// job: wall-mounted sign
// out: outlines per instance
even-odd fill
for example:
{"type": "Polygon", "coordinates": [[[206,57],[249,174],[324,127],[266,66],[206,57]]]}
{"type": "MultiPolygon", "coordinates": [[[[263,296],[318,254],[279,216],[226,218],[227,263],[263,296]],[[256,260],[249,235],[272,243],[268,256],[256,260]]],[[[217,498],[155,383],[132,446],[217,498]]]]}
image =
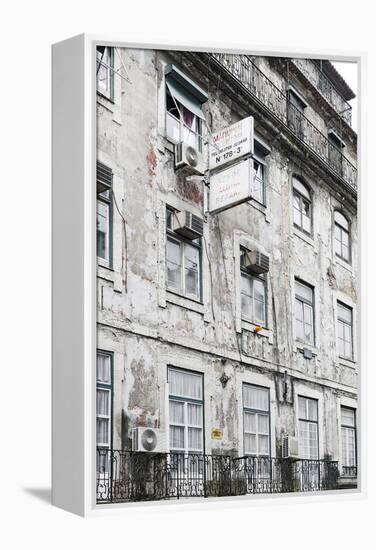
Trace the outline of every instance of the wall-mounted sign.
{"type": "Polygon", "coordinates": [[[211,438],[214,439],[221,440],[223,437],[223,431],[218,428],[213,428],[211,432],[211,438]]]}
{"type": "Polygon", "coordinates": [[[210,175],[209,206],[209,213],[214,214],[230,208],[250,199],[252,194],[253,170],[253,160],[249,157],[247,160],[239,162],[217,173],[210,175]]]}
{"type": "Polygon", "coordinates": [[[210,141],[209,154],[209,169],[212,170],[218,168],[247,154],[253,153],[253,144],[254,124],[253,117],[248,117],[220,131],[213,134],[210,141]]]}

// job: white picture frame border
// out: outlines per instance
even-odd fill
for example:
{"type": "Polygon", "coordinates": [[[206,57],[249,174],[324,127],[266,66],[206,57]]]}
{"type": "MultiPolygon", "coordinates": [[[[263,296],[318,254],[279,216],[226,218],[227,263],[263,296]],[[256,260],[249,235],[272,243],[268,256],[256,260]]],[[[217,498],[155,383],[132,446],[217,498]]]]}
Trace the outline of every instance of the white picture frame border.
{"type": "MultiPolygon", "coordinates": [[[[366,369],[359,369],[359,391],[358,414],[359,421],[358,452],[360,459],[360,472],[357,489],[306,494],[254,495],[213,499],[195,498],[194,499],[100,505],[96,505],[95,460],[96,278],[95,207],[96,121],[96,44],[102,44],[117,47],[229,52],[266,56],[325,58],[358,63],[359,105],[365,105],[366,54],[362,52],[324,51],[254,48],[211,43],[160,44],[130,43],[106,37],[82,34],[53,45],[52,50],[52,384],[52,504],[81,516],[117,513],[131,507],[152,507],[169,506],[180,509],[184,506],[202,506],[203,501],[209,508],[217,508],[230,500],[232,505],[248,506],[269,504],[270,497],[276,503],[289,498],[293,504],[309,497],[322,501],[366,498],[366,455],[364,437],[366,422],[366,369]]],[[[364,228],[365,180],[362,169],[365,164],[365,148],[362,137],[365,133],[365,111],[360,107],[358,127],[358,162],[359,214],[361,218],[359,238],[364,228]]],[[[366,294],[366,278],[358,261],[362,285],[358,284],[359,308],[359,319],[357,335],[360,365],[366,344],[365,337],[360,341],[361,327],[366,324],[366,309],[360,297],[366,294]]]]}

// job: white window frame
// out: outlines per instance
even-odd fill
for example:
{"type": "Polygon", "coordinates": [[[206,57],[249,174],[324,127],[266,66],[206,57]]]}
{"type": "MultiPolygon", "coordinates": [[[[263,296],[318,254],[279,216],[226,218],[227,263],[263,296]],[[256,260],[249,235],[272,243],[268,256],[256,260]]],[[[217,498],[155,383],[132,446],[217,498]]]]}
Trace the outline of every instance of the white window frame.
{"type": "Polygon", "coordinates": [[[243,447],[245,456],[250,456],[271,457],[271,430],[270,397],[270,389],[267,387],[259,386],[251,383],[243,382],[242,387],[243,420],[243,447]],[[268,410],[251,408],[245,405],[244,392],[245,385],[246,386],[257,389],[267,390],[268,394],[268,410]],[[255,432],[246,432],[245,424],[245,418],[246,414],[250,414],[255,415],[255,432]],[[247,434],[255,435],[256,445],[256,452],[247,452],[245,442],[247,434]],[[268,421],[268,432],[260,432],[258,428],[258,420],[259,416],[267,417],[268,421]],[[268,436],[268,453],[261,453],[259,447],[259,436],[268,436]]]}
{"type": "Polygon", "coordinates": [[[295,278],[294,307],[295,338],[299,342],[313,346],[315,346],[316,337],[315,330],[315,289],[310,285],[304,282],[299,279],[295,278]],[[305,307],[311,308],[312,324],[312,341],[306,340],[305,335],[305,324],[310,324],[305,322],[305,307]],[[295,309],[296,306],[296,302],[299,302],[299,308],[302,304],[303,324],[303,339],[297,336],[297,321],[295,309]],[[297,283],[305,287],[311,291],[312,299],[313,300],[309,301],[304,297],[298,294],[297,289],[297,283]]]}
{"type": "MultiPolygon", "coordinates": [[[[187,240],[173,231],[172,228],[167,226],[167,212],[166,215],[166,287],[169,292],[176,293],[184,297],[202,304],[202,252],[201,239],[197,239],[196,242],[187,240]],[[185,249],[189,246],[197,250],[198,254],[197,276],[198,278],[198,295],[187,292],[186,287],[186,270],[185,249]],[[180,280],[180,289],[169,285],[168,274],[168,241],[179,244],[180,250],[181,271],[180,280]]],[[[171,212],[172,217],[177,213],[174,209],[167,207],[167,211],[171,212]]]]}
{"type": "MultiPolygon", "coordinates": [[[[319,403],[318,399],[304,395],[297,394],[297,408],[298,430],[299,438],[298,436],[299,446],[299,457],[305,460],[319,460],[320,454],[320,448],[319,425],[319,403]],[[316,445],[317,455],[314,457],[310,456],[308,457],[304,456],[303,449],[303,443],[301,435],[301,423],[309,425],[315,425],[316,429],[316,445]],[[316,414],[317,420],[313,420],[309,418],[309,402],[316,402],[316,414]],[[301,399],[305,401],[305,418],[300,417],[300,401],[301,399]]],[[[311,454],[311,448],[310,451],[311,454]]]]}
{"type": "Polygon", "coordinates": [[[336,257],[341,259],[351,265],[351,242],[350,223],[345,215],[339,210],[335,210],[334,213],[333,239],[334,253],[336,257]],[[343,234],[347,234],[348,238],[348,258],[342,255],[342,251],[344,246],[343,241],[343,234]],[[341,253],[336,252],[336,242],[340,244],[341,253]],[[336,228],[338,228],[340,233],[340,239],[336,239],[336,228]],[[342,221],[338,219],[340,217],[344,218],[347,227],[345,227],[342,221]]]}
{"type": "Polygon", "coordinates": [[[110,228],[111,210],[110,212],[111,207],[110,202],[102,199],[101,200],[100,195],[97,199],[97,215],[96,219],[97,223],[97,244],[98,242],[98,218],[99,214],[98,207],[105,208],[106,212],[106,216],[105,218],[106,222],[105,243],[105,250],[106,252],[105,257],[98,255],[98,248],[97,251],[97,257],[100,263],[106,266],[110,266],[110,228]]]}
{"type": "Polygon", "coordinates": [[[266,304],[267,300],[266,292],[267,292],[266,286],[266,282],[265,278],[258,277],[241,270],[240,290],[241,298],[241,314],[242,318],[246,321],[254,324],[258,324],[263,327],[267,326],[267,308],[266,304]],[[258,319],[255,313],[256,309],[255,307],[254,288],[254,282],[257,281],[263,285],[264,295],[263,309],[264,313],[264,320],[258,319]],[[251,300],[252,306],[252,313],[251,317],[247,316],[243,308],[242,303],[242,298],[244,294],[251,300]],[[246,294],[243,290],[242,282],[242,278],[246,279],[250,281],[251,287],[251,294],[246,294]]]}
{"type": "Polygon", "coordinates": [[[171,447],[171,442],[169,437],[170,444],[169,451],[173,453],[180,453],[185,456],[192,454],[204,454],[205,446],[205,403],[204,396],[203,373],[190,371],[172,366],[168,366],[167,371],[167,380],[169,380],[169,375],[171,371],[178,371],[182,374],[190,376],[200,377],[202,399],[196,399],[189,396],[175,395],[170,392],[170,388],[168,385],[168,407],[172,401],[173,402],[183,403],[183,411],[184,421],[183,423],[171,422],[170,413],[168,413],[168,429],[170,432],[170,427],[179,427],[184,429],[184,444],[182,448],[177,448],[171,447]],[[188,409],[189,405],[198,405],[201,407],[202,415],[202,425],[188,424],[188,409]],[[189,440],[189,428],[197,429],[201,429],[201,449],[191,449],[188,444],[189,440]]]}
{"type": "Polygon", "coordinates": [[[97,64],[96,62],[97,80],[97,92],[111,101],[113,101],[114,97],[114,48],[109,46],[97,46],[96,54],[97,64]],[[99,84],[98,75],[101,68],[104,68],[106,72],[106,77],[107,85],[108,86],[104,87],[99,84]],[[102,52],[98,51],[98,47],[104,47],[104,52],[102,57],[102,52]]]}
{"type": "MultiPolygon", "coordinates": [[[[356,408],[341,404],[340,407],[340,423],[341,433],[340,431],[341,439],[341,464],[342,468],[352,468],[357,469],[357,436],[356,413],[356,408]],[[349,430],[353,433],[354,441],[354,453],[353,460],[354,464],[346,464],[347,461],[344,455],[344,448],[345,442],[344,433],[344,429],[349,430]],[[348,425],[343,423],[342,416],[343,409],[351,410],[353,414],[354,421],[354,425],[348,425]]],[[[348,454],[348,448],[347,451],[345,454],[348,454]]]]}
{"type": "Polygon", "coordinates": [[[337,338],[338,356],[342,359],[353,361],[354,355],[353,332],[354,317],[353,312],[353,308],[345,304],[341,301],[337,299],[337,338]],[[347,341],[340,337],[340,325],[344,327],[348,327],[350,330],[350,355],[341,354],[340,341],[347,341]],[[349,311],[351,318],[350,324],[347,320],[340,316],[340,307],[341,307],[349,311]]]}
{"type": "Polygon", "coordinates": [[[293,206],[292,204],[293,226],[297,228],[305,234],[311,236],[313,235],[313,207],[312,194],[310,188],[306,184],[302,182],[297,178],[293,176],[292,194],[293,206]],[[310,222],[310,228],[308,232],[305,228],[304,230],[303,217],[303,201],[309,204],[309,216],[307,216],[310,222]],[[298,211],[300,215],[300,223],[295,223],[294,212],[298,211]],[[299,200],[299,209],[295,208],[294,200],[296,196],[299,200]]]}

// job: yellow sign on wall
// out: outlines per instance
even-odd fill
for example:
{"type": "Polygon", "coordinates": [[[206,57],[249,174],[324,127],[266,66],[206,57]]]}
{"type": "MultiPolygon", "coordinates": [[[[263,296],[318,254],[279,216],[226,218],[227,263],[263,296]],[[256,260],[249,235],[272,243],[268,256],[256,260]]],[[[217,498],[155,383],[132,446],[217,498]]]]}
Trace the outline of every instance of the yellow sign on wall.
{"type": "Polygon", "coordinates": [[[216,439],[218,440],[222,439],[223,435],[222,430],[221,430],[217,428],[213,428],[211,433],[211,437],[212,439],[216,439]]]}

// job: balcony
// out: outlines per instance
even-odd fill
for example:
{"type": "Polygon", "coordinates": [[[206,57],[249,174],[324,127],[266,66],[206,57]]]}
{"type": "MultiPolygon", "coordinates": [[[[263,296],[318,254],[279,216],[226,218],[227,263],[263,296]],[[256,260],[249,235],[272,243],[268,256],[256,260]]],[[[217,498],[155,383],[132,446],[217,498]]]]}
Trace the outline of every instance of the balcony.
{"type": "Polygon", "coordinates": [[[217,65],[219,70],[234,80],[241,87],[242,91],[250,95],[255,102],[264,108],[295,136],[304,147],[311,152],[316,159],[322,162],[327,169],[353,192],[357,192],[357,169],[343,154],[340,149],[336,148],[319,129],[314,126],[296,107],[289,102],[288,96],[273,83],[251,60],[249,56],[245,55],[221,53],[210,53],[210,58],[217,65]]]}
{"type": "Polygon", "coordinates": [[[269,493],[307,492],[337,489],[338,466],[336,461],[325,460],[285,459],[265,457],[234,457],[218,455],[166,453],[154,454],[126,451],[97,449],[97,479],[96,483],[97,503],[113,503],[193,497],[214,497],[269,493]]]}
{"type": "Polygon", "coordinates": [[[331,106],[343,119],[350,127],[351,123],[351,117],[352,109],[350,105],[334,87],[331,82],[315,63],[308,59],[295,58],[290,60],[295,66],[305,77],[320,93],[331,106]]]}

